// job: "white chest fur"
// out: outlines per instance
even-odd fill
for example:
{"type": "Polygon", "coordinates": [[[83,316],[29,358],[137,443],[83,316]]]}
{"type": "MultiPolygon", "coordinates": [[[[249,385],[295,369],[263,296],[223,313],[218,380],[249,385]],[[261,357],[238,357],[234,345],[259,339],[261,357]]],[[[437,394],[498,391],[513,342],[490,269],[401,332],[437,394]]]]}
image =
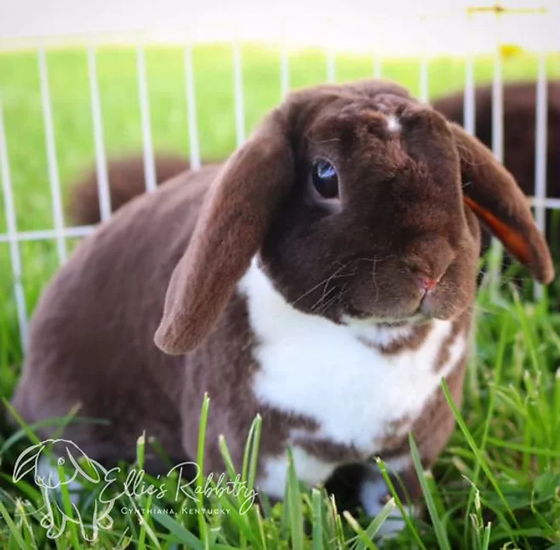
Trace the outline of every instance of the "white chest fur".
{"type": "MultiPolygon", "coordinates": [[[[390,435],[396,422],[409,419],[401,428],[406,433],[440,383],[441,377],[447,375],[456,364],[464,351],[465,335],[461,335],[452,343],[447,363],[436,373],[434,367],[442,345],[451,332],[451,321],[435,321],[423,344],[417,349],[387,355],[362,341],[387,344],[394,338],[402,337],[402,327],[394,332],[361,322],[348,326],[336,324],[320,316],[305,314],[293,308],[273,286],[254,261],[240,284],[240,290],[247,296],[250,323],[260,342],[253,353],[260,366],[253,381],[253,392],[260,402],[285,412],[304,416],[314,420],[320,428],[307,435],[346,445],[352,445],[367,456],[380,451],[379,445],[384,436],[390,435]]],[[[298,429],[292,434],[292,440],[302,433],[298,429]]]]}

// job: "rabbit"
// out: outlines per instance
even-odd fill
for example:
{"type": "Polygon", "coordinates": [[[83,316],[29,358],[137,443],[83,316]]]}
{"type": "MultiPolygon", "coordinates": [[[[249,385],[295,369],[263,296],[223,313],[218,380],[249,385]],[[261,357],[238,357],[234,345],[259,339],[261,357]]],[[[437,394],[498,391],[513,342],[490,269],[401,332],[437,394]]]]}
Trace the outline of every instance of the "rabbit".
{"type": "MultiPolygon", "coordinates": [[[[369,516],[378,513],[388,491],[370,458],[380,456],[393,474],[405,482],[412,513],[420,491],[408,449],[408,432],[414,435],[425,467],[432,465],[445,446],[455,422],[439,384],[445,378],[456,403],[460,404],[474,306],[481,221],[540,282],[547,283],[555,276],[546,242],[534,224],[528,203],[516,183],[485,146],[397,84],[372,79],[344,85],[325,85],[293,92],[266,117],[247,142],[222,165],[180,174],[151,193],[136,197],[82,242],[43,294],[32,320],[23,375],[12,403],[28,423],[65,415],[78,403],[80,415],[105,422],[70,422],[63,435],[101,464],[134,459],[136,439],[144,431],[159,441],[173,462],[196,458],[200,411],[205,391],[210,397],[204,464],[206,472],[224,472],[218,439],[223,433],[235,466],[240,467],[249,426],[258,413],[263,419],[257,478],[257,489],[278,500],[284,496],[289,446],[299,479],[309,486],[323,484],[349,465],[356,465],[356,497],[369,516]]],[[[55,428],[41,427],[40,435],[48,438],[55,428]]]]}
{"type": "MultiPolygon", "coordinates": [[[[503,92],[504,164],[517,181],[524,193],[531,196],[535,194],[535,153],[536,131],[536,82],[512,82],[504,85],[503,92]]],[[[556,149],[560,139],[560,81],[549,81],[547,85],[547,197],[560,199],[560,155],[556,149]]],[[[492,86],[478,86],[475,91],[475,134],[486,146],[491,147],[493,134],[492,121],[492,86]]],[[[463,91],[436,99],[433,103],[433,107],[452,121],[463,124],[464,114],[464,93],[463,91]]],[[[548,242],[552,244],[553,227],[551,211],[548,211],[546,223],[548,242]]],[[[484,250],[488,247],[489,237],[485,236],[484,250]]]]}
{"type": "MultiPolygon", "coordinates": [[[[144,166],[144,160],[142,156],[131,155],[127,157],[111,159],[108,163],[108,174],[111,211],[114,212],[130,199],[146,190],[144,166]]],[[[75,225],[94,225],[100,221],[100,208],[98,194],[98,176],[96,168],[91,168],[75,185],[68,208],[69,218],[75,225]]],[[[189,168],[189,163],[181,156],[166,154],[159,154],[154,157],[156,177],[158,185],[189,168]]]]}

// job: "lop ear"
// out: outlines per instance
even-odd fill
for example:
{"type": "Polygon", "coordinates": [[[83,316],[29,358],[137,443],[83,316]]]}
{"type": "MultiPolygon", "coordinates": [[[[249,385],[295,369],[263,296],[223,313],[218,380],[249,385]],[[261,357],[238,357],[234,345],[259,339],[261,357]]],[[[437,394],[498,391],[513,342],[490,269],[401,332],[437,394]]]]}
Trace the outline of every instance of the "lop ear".
{"type": "MultiPolygon", "coordinates": [[[[77,477],[77,474],[81,474],[84,478],[93,483],[99,483],[101,479],[100,475],[94,463],[76,444],[71,441],[63,440],[59,440],[57,441],[62,442],[65,444],[67,456],[75,469],[75,474],[73,478],[77,477]],[[82,466],[79,461],[81,458],[83,462],[82,466]]],[[[67,484],[71,481],[66,481],[65,484],[67,484]]]]}
{"type": "Polygon", "coordinates": [[[189,246],[173,272],[167,291],[162,319],[155,335],[155,344],[165,352],[171,354],[182,354],[196,347],[209,332],[225,308],[234,291],[236,284],[249,266],[252,258],[258,250],[278,208],[292,185],[294,168],[293,155],[288,133],[282,111],[276,110],[261,124],[249,141],[233,154],[218,174],[207,195],[189,246]]]}
{"type": "Polygon", "coordinates": [[[553,264],[546,241],[534,222],[527,199],[511,175],[494,157],[491,152],[479,141],[470,135],[461,127],[453,123],[449,123],[455,139],[461,162],[461,169],[463,185],[464,201],[478,217],[519,261],[529,268],[534,278],[543,283],[550,283],[554,276],[553,264]]]}

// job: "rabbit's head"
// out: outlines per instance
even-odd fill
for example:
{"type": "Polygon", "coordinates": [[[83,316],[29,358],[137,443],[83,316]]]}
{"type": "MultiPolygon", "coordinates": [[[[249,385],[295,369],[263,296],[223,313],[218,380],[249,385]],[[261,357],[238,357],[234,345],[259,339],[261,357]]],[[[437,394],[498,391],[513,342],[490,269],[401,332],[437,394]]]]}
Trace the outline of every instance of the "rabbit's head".
{"type": "Polygon", "coordinates": [[[477,216],[519,261],[528,266],[537,280],[547,283],[554,275],[547,245],[533,222],[528,203],[511,176],[478,141],[429,107],[413,100],[403,88],[386,82],[370,81],[348,85],[319,87],[291,94],[282,106],[271,113],[248,141],[225,164],[210,189],[190,245],[175,270],[168,289],[163,319],[156,334],[156,344],[168,353],[182,353],[198,345],[216,322],[254,256],[277,290],[296,308],[343,324],[359,319],[381,324],[421,323],[430,318],[451,319],[463,312],[474,300],[480,235],[477,216]]]}

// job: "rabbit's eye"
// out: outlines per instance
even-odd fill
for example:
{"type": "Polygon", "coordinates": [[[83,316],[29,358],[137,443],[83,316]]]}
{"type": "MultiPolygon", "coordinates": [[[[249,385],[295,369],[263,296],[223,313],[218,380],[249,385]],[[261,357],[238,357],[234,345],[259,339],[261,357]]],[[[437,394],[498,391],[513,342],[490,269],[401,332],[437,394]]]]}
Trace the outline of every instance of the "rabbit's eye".
{"type": "Polygon", "coordinates": [[[337,198],[339,194],[338,179],[338,175],[335,167],[329,162],[320,158],[314,162],[312,169],[312,181],[315,188],[321,196],[327,199],[332,199],[337,198]]]}

